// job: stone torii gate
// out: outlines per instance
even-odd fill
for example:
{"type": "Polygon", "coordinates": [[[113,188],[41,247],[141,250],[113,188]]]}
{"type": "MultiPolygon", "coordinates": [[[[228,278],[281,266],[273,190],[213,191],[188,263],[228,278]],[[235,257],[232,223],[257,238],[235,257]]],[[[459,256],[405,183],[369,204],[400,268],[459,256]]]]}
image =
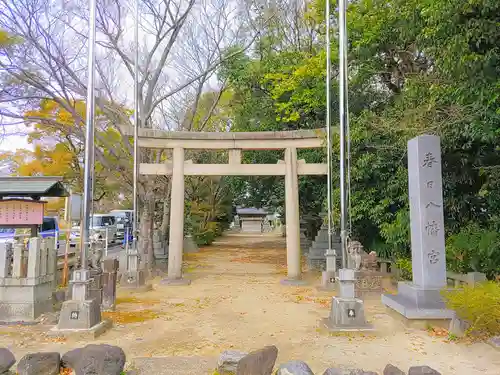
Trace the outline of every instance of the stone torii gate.
{"type": "MultiPolygon", "coordinates": [[[[182,266],[184,223],[184,176],[285,176],[287,271],[287,279],[283,282],[293,284],[301,281],[299,214],[298,175],[327,175],[327,164],[309,164],[302,160],[297,160],[297,149],[318,148],[323,147],[324,129],[270,132],[174,132],[146,129],[139,129],[138,146],[142,148],[159,149],[173,149],[173,160],[162,164],[140,163],[139,173],[143,175],[172,175],[172,182],[170,216],[170,235],[168,265],[168,277],[163,283],[170,284],[181,284],[190,282],[182,279],[182,266]],[[195,164],[190,160],[185,161],[185,149],[216,150],[229,150],[229,164],[195,164]],[[278,150],[285,149],[285,161],[280,160],[277,164],[241,164],[241,150],[278,150]]],[[[132,128],[126,128],[125,135],[132,135],[132,128]]]]}

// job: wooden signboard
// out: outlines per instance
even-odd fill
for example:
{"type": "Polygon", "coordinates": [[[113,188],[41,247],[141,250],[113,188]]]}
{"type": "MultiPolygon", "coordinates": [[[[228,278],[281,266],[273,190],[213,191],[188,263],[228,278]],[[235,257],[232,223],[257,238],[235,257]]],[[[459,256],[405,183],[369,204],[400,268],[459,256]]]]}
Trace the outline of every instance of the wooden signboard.
{"type": "Polygon", "coordinates": [[[27,226],[38,225],[43,223],[44,209],[45,202],[41,201],[34,201],[18,199],[9,199],[7,200],[0,200],[0,225],[27,226]]]}

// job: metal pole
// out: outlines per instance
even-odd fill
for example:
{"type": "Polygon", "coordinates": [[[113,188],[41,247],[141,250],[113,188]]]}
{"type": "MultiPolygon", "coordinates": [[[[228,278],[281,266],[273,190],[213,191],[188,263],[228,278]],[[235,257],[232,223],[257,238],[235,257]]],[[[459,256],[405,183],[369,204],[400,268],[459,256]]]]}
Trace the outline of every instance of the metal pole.
{"type": "Polygon", "coordinates": [[[70,250],[71,230],[71,195],[72,193],[70,189],[70,196],[66,197],[65,212],[65,217],[66,223],[69,223],[69,229],[66,233],[66,241],[65,246],[64,261],[62,281],[62,286],[67,286],[68,282],[69,268],[68,259],[68,255],[70,250]]]}
{"type": "Polygon", "coordinates": [[[332,193],[331,170],[332,159],[331,140],[331,100],[330,96],[331,76],[330,28],[330,1],[326,1],[326,75],[326,122],[327,144],[327,197],[328,231],[328,252],[330,253],[332,249],[332,193]]]}
{"type": "Polygon", "coordinates": [[[88,53],[88,71],[87,92],[86,115],[86,132],[84,176],[84,198],[83,207],[82,230],[82,235],[80,240],[81,256],[81,269],[87,269],[87,254],[90,241],[89,229],[90,227],[90,215],[92,207],[92,171],[94,167],[94,129],[95,97],[94,93],[95,85],[95,50],[96,28],[96,0],[89,0],[90,15],[89,16],[89,30],[88,53]]]}
{"type": "Polygon", "coordinates": [[[139,156],[138,143],[138,133],[140,121],[139,112],[139,0],[135,0],[135,14],[134,37],[135,52],[134,57],[134,142],[133,147],[134,151],[133,160],[133,216],[132,221],[133,243],[137,245],[138,231],[138,175],[138,160],[139,156]]]}
{"type": "Polygon", "coordinates": [[[346,132],[348,128],[347,87],[347,38],[346,15],[346,0],[339,0],[339,76],[340,118],[340,197],[341,221],[340,226],[341,236],[342,258],[343,268],[347,268],[347,230],[346,232],[347,221],[346,178],[346,132]]]}

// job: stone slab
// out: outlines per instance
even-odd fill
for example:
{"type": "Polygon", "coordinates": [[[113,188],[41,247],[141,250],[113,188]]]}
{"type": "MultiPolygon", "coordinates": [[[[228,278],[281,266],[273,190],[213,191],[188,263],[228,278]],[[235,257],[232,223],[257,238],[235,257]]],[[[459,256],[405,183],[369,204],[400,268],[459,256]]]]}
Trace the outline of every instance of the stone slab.
{"type": "Polygon", "coordinates": [[[129,375],[191,375],[212,374],[217,365],[217,358],[196,356],[188,357],[180,357],[172,356],[170,357],[159,357],[137,358],[133,358],[130,362],[129,370],[125,373],[129,375]]]}
{"type": "Polygon", "coordinates": [[[454,312],[438,306],[431,306],[419,305],[413,300],[406,298],[402,295],[396,295],[384,294],[382,297],[382,303],[388,307],[394,310],[406,318],[412,320],[412,319],[419,320],[423,319],[428,320],[440,320],[447,319],[451,320],[454,316],[454,312]]]}
{"type": "Polygon", "coordinates": [[[99,323],[88,329],[58,329],[57,326],[48,331],[47,335],[51,337],[62,337],[77,341],[84,340],[93,340],[100,336],[110,329],[113,325],[112,320],[104,319],[99,323]]]}

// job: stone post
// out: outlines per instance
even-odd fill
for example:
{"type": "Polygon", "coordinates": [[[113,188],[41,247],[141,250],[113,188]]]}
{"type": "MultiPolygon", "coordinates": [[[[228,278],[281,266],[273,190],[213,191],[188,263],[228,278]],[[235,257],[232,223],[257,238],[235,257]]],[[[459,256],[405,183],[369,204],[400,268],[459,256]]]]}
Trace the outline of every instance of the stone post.
{"type": "Polygon", "coordinates": [[[398,295],[382,295],[382,302],[403,315],[409,319],[452,319],[453,313],[446,309],[440,293],[447,285],[446,270],[444,224],[440,141],[440,137],[429,135],[423,135],[412,139],[408,143],[408,160],[411,238],[413,283],[398,283],[398,295]]]}
{"type": "Polygon", "coordinates": [[[48,259],[47,274],[53,276],[52,286],[54,290],[58,287],[57,278],[57,243],[55,237],[50,237],[45,239],[45,245],[47,248],[48,255],[48,259]]]}
{"type": "Polygon", "coordinates": [[[102,300],[102,309],[107,310],[114,311],[116,306],[116,294],[117,272],[119,264],[117,259],[105,259],[103,262],[103,274],[102,279],[103,283],[102,300]]]}
{"type": "Polygon", "coordinates": [[[295,148],[287,148],[285,151],[285,164],[286,168],[285,181],[286,220],[286,234],[287,256],[287,279],[282,281],[282,283],[296,285],[305,283],[301,280],[301,268],[300,237],[298,186],[297,163],[297,153],[295,148]]]}
{"type": "Polygon", "coordinates": [[[34,237],[29,240],[28,260],[27,275],[28,278],[36,278],[40,276],[42,271],[41,264],[42,260],[41,253],[41,241],[39,237],[34,237]]]}
{"type": "Polygon", "coordinates": [[[12,244],[10,243],[0,243],[0,279],[9,277],[10,269],[10,265],[12,254],[12,244]]]}
{"type": "Polygon", "coordinates": [[[161,284],[174,285],[185,285],[190,283],[190,281],[182,278],[182,263],[184,236],[184,197],[185,193],[184,186],[184,148],[177,147],[173,149],[173,160],[172,181],[171,196],[170,219],[169,253],[168,258],[168,273],[167,278],[161,281],[161,284]]]}
{"type": "Polygon", "coordinates": [[[444,227],[441,166],[440,141],[439,137],[425,135],[413,139],[408,142],[408,158],[409,178],[410,213],[413,275],[413,283],[424,288],[442,288],[446,286],[446,272],[444,227]]]}

